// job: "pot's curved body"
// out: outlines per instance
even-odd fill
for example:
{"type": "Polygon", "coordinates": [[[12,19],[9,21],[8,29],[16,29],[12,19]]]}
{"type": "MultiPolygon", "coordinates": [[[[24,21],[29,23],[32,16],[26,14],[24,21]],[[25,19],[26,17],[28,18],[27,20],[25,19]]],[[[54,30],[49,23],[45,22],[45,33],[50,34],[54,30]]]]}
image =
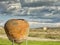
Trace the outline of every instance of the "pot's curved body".
{"type": "Polygon", "coordinates": [[[12,20],[8,20],[5,24],[4,29],[5,27],[5,31],[9,39],[12,41],[14,40],[14,42],[19,43],[23,42],[23,40],[25,40],[27,38],[29,29],[29,25],[28,22],[23,19],[10,19],[12,20]]]}

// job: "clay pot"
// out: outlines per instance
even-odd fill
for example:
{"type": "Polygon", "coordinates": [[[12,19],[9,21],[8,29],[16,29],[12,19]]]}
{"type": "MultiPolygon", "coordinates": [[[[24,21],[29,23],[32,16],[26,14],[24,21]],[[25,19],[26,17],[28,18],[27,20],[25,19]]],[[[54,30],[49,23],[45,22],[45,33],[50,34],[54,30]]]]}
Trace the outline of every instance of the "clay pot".
{"type": "Polygon", "coordinates": [[[4,29],[5,27],[5,31],[9,39],[9,40],[13,41],[14,39],[14,42],[19,43],[23,42],[28,36],[29,29],[29,25],[27,21],[23,19],[10,19],[12,20],[8,20],[5,24],[4,29]]]}

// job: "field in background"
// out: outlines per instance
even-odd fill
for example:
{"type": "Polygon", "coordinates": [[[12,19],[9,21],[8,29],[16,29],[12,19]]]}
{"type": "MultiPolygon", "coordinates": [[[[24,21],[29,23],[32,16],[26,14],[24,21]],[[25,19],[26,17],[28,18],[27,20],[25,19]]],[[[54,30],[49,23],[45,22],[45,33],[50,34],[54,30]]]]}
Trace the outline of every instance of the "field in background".
{"type": "Polygon", "coordinates": [[[5,35],[4,27],[0,26],[0,35],[5,35]]]}
{"type": "Polygon", "coordinates": [[[30,29],[30,33],[29,36],[32,37],[37,37],[42,38],[55,39],[60,39],[60,27],[57,27],[53,28],[49,28],[43,29],[45,28],[40,28],[30,29]]]}
{"type": "MultiPolygon", "coordinates": [[[[29,37],[36,37],[40,38],[44,38],[48,39],[46,38],[51,39],[60,39],[60,27],[56,27],[54,28],[48,28],[44,30],[44,28],[34,28],[29,30],[29,37]]],[[[3,27],[0,27],[0,35],[5,35],[5,32],[3,27]]]]}
{"type": "MultiPolygon", "coordinates": [[[[47,42],[43,41],[28,41],[28,45],[60,45],[60,42],[58,41],[45,41],[47,42]]],[[[13,43],[9,41],[10,40],[0,38],[0,45],[11,45],[13,43]]],[[[25,45],[27,43],[24,42],[20,45],[25,45]]],[[[19,44],[14,44],[17,45],[19,44]]]]}
{"type": "MultiPolygon", "coordinates": [[[[33,29],[30,29],[29,32],[29,37],[35,37],[39,40],[38,38],[49,39],[54,39],[55,40],[56,39],[60,40],[60,28],[48,28],[44,30],[44,28],[37,28],[33,29]]],[[[45,41],[40,41],[34,40],[36,41],[32,40],[28,40],[28,45],[60,45],[60,41],[53,41],[51,40],[50,42],[49,40],[45,41]]],[[[7,39],[3,38],[0,38],[0,45],[11,45],[13,43],[7,39]]],[[[5,35],[6,35],[3,27],[0,27],[0,35],[4,36],[5,35]]],[[[25,41],[20,45],[25,45],[26,44],[25,41]]],[[[17,44],[15,43],[15,45],[19,45],[17,44]]]]}

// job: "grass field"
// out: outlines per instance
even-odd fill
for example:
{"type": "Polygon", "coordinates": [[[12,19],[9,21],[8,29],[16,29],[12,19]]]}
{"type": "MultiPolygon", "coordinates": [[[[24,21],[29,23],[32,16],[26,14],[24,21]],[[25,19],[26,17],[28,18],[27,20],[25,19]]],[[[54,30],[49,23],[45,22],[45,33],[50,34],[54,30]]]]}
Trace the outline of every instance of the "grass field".
{"type": "MultiPolygon", "coordinates": [[[[43,28],[35,28],[29,29],[29,37],[36,37],[40,38],[53,39],[59,39],[60,41],[60,27],[57,27],[53,28],[47,28],[47,30],[43,30],[43,28]]],[[[6,34],[3,27],[0,27],[0,35],[6,35],[6,34]]]]}
{"type": "Polygon", "coordinates": [[[58,27],[54,27],[56,28],[48,28],[45,30],[42,28],[37,28],[33,29],[35,28],[31,29],[30,30],[29,36],[32,37],[37,37],[41,38],[54,39],[59,39],[60,41],[60,28],[58,27]]]}
{"type": "MultiPolygon", "coordinates": [[[[60,28],[50,28],[46,30],[40,29],[41,28],[37,28],[35,29],[30,29],[29,36],[32,37],[47,38],[48,40],[48,38],[51,39],[56,39],[60,40],[60,28]]],[[[60,45],[60,42],[58,41],[30,41],[29,39],[28,44],[29,45],[60,45]]],[[[0,45],[12,45],[12,41],[11,43],[8,39],[4,39],[0,38],[0,45]]],[[[2,29],[4,28],[0,29],[0,35],[4,35],[2,36],[6,35],[4,29],[2,29]]],[[[25,41],[20,45],[26,45],[25,42],[25,41]]],[[[19,44],[14,44],[17,45],[19,44]]]]}
{"type": "MultiPolygon", "coordinates": [[[[58,41],[28,41],[28,45],[60,45],[60,42],[58,41]]],[[[0,45],[11,45],[12,44],[8,39],[4,39],[0,38],[0,45]]],[[[24,42],[20,45],[25,45],[25,42],[24,42]]],[[[19,44],[14,44],[17,45],[19,44]]]]}

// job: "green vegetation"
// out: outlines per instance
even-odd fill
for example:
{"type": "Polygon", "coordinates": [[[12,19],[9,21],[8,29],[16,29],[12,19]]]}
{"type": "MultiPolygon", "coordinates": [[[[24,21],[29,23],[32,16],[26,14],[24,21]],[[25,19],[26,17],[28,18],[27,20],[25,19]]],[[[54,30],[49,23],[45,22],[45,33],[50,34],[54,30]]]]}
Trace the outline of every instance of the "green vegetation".
{"type": "MultiPolygon", "coordinates": [[[[45,38],[56,39],[60,39],[60,28],[50,28],[46,30],[43,30],[43,28],[37,28],[35,29],[30,29],[29,36],[32,37],[36,37],[45,38]]],[[[60,45],[60,42],[58,41],[30,41],[29,39],[28,44],[29,45],[60,45]]],[[[0,45],[11,45],[13,43],[7,39],[4,39],[0,38],[0,45]]],[[[0,35],[5,35],[5,32],[3,28],[1,29],[0,30],[0,35]]],[[[25,45],[25,40],[24,42],[20,45],[25,45]]],[[[19,45],[17,44],[15,43],[15,45],[19,45]]]]}
{"type": "MultiPolygon", "coordinates": [[[[58,41],[28,41],[28,45],[60,45],[60,42],[58,41]]],[[[4,39],[0,38],[0,45],[11,45],[13,43],[8,40],[9,39],[4,39]]],[[[25,45],[25,42],[24,42],[20,45],[25,45]]],[[[19,44],[14,44],[17,45],[19,44]]]]}

